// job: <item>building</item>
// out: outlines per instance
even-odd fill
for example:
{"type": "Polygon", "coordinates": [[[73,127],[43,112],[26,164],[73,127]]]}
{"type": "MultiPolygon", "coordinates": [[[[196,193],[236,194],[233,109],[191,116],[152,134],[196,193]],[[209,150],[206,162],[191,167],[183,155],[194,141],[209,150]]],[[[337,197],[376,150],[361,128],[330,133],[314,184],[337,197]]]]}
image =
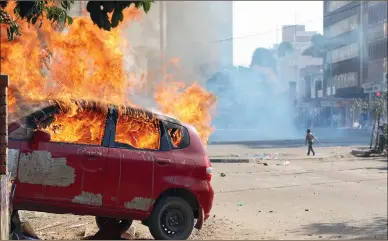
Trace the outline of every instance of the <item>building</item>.
{"type": "Polygon", "coordinates": [[[324,1],[324,36],[330,44],[324,59],[325,66],[324,77],[325,96],[333,100],[328,106],[330,108],[342,109],[344,121],[344,125],[349,126],[360,117],[359,111],[351,111],[352,98],[371,98],[378,91],[382,90],[386,87],[385,76],[387,72],[387,1],[324,1]]]}
{"type": "Polygon", "coordinates": [[[323,65],[308,65],[300,69],[300,82],[303,83],[304,89],[300,94],[300,98],[298,102],[298,116],[303,120],[309,120],[314,123],[314,127],[328,125],[324,122],[327,118],[322,115],[322,111],[320,102],[323,96],[323,65]]]}
{"type": "MultiPolygon", "coordinates": [[[[173,69],[174,78],[189,84],[196,82],[203,84],[213,74],[233,65],[233,12],[233,1],[154,1],[149,12],[138,21],[132,21],[123,32],[131,47],[131,54],[126,56],[126,60],[128,67],[132,73],[136,73],[138,78],[147,71],[149,81],[154,82],[162,78],[151,73],[159,73],[171,59],[178,58],[180,67],[173,69]]],[[[72,5],[71,16],[79,16],[85,14],[87,1],[77,1],[72,5]]],[[[152,96],[154,92],[154,83],[142,88],[143,94],[152,96]]]]}
{"type": "Polygon", "coordinates": [[[367,3],[366,1],[324,1],[324,36],[327,41],[325,48],[326,52],[324,59],[324,79],[323,83],[325,100],[324,99],[325,113],[338,114],[341,121],[340,126],[352,126],[354,121],[358,120],[360,113],[352,112],[351,107],[354,102],[354,98],[366,98],[362,87],[362,83],[367,76],[367,66],[368,61],[365,41],[367,35],[365,31],[367,3]]]}
{"type": "Polygon", "coordinates": [[[233,65],[233,41],[231,41],[233,37],[233,1],[165,1],[166,9],[166,13],[165,22],[166,20],[165,47],[164,52],[168,58],[179,57],[182,68],[183,79],[188,78],[202,83],[215,73],[225,68],[233,65]]]}
{"type": "Polygon", "coordinates": [[[372,96],[378,91],[383,91],[387,86],[388,60],[388,49],[387,45],[388,41],[387,37],[388,35],[388,25],[387,23],[388,1],[367,1],[367,19],[366,23],[367,33],[366,39],[368,60],[367,61],[367,69],[366,78],[363,79],[362,86],[364,88],[364,92],[370,94],[372,96]]]}
{"type": "Polygon", "coordinates": [[[287,25],[282,27],[282,42],[289,42],[292,46],[293,50],[284,57],[279,58],[278,63],[278,76],[279,80],[286,84],[287,82],[290,88],[295,88],[295,90],[290,90],[291,100],[297,102],[304,99],[306,87],[304,79],[300,75],[300,71],[304,68],[309,65],[322,65],[322,58],[319,58],[303,55],[304,50],[311,46],[311,37],[318,33],[314,31],[306,31],[304,25],[287,25]]]}

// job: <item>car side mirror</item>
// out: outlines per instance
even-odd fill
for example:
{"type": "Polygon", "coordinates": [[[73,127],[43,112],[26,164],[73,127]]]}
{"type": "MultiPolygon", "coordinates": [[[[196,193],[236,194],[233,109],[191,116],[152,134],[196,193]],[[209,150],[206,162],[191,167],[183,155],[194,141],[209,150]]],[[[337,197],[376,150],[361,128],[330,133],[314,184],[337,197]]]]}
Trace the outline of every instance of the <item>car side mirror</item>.
{"type": "Polygon", "coordinates": [[[38,130],[34,132],[32,139],[33,143],[45,142],[49,142],[51,140],[51,136],[50,133],[40,130],[38,130]]]}

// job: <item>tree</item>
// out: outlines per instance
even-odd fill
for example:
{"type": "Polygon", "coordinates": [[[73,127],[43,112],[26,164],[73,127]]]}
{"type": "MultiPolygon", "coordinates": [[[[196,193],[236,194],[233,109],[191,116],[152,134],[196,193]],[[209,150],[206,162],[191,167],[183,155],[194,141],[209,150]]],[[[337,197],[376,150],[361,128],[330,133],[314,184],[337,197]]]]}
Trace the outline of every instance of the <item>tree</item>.
{"type": "Polygon", "coordinates": [[[270,68],[274,73],[276,73],[277,67],[277,61],[274,55],[269,49],[263,48],[257,48],[254,52],[252,56],[251,63],[251,68],[255,66],[270,68]]]}
{"type": "Polygon", "coordinates": [[[291,53],[293,50],[293,48],[290,42],[281,42],[278,47],[277,50],[277,56],[279,57],[283,57],[287,55],[287,53],[291,53]]]}
{"type": "MultiPolygon", "coordinates": [[[[58,1],[46,1],[38,0],[36,1],[16,1],[16,5],[13,11],[16,15],[30,24],[35,25],[39,20],[39,28],[43,22],[43,18],[46,18],[53,23],[66,24],[72,24],[72,18],[66,13],[70,10],[71,6],[74,2],[74,0],[62,1],[58,5],[58,1]]],[[[100,28],[108,31],[118,26],[119,22],[123,21],[123,10],[133,4],[138,8],[142,8],[146,13],[150,10],[153,0],[143,0],[141,1],[89,1],[87,5],[87,9],[93,22],[100,28]]],[[[11,15],[4,10],[9,1],[0,1],[0,24],[7,26],[7,31],[8,39],[12,40],[16,37],[21,35],[19,31],[19,27],[16,21],[11,16],[11,15]]]]}
{"type": "Polygon", "coordinates": [[[324,55],[326,51],[327,46],[326,46],[328,42],[324,36],[320,34],[315,34],[317,35],[312,36],[311,41],[311,46],[305,50],[302,54],[307,56],[318,57],[324,57],[324,55]]]}
{"type": "MultiPolygon", "coordinates": [[[[358,108],[364,111],[372,111],[374,116],[374,121],[376,124],[372,130],[372,136],[374,136],[377,140],[377,130],[380,125],[381,116],[385,118],[385,121],[388,117],[388,109],[387,111],[388,105],[388,92],[386,91],[382,91],[384,92],[380,92],[379,91],[380,95],[375,97],[375,98],[368,100],[360,99],[356,99],[352,106],[351,107],[352,111],[358,108]]],[[[383,129],[383,133],[387,138],[388,134],[388,126],[386,122],[383,129]]],[[[371,140],[370,146],[372,149],[373,138],[371,140]]],[[[376,144],[377,146],[377,141],[376,144]]]]}

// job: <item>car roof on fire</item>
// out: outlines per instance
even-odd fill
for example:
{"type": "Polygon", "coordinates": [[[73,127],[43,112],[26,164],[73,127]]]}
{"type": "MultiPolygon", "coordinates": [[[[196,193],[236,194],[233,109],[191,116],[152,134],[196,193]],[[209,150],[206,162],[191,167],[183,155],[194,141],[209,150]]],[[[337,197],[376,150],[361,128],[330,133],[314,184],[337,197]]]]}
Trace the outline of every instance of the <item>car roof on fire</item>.
{"type": "MultiPolygon", "coordinates": [[[[91,100],[74,99],[66,100],[60,100],[52,99],[48,100],[41,101],[41,106],[43,107],[39,109],[34,111],[28,116],[33,116],[34,118],[39,119],[43,116],[45,116],[50,113],[58,113],[63,108],[72,104],[78,105],[86,109],[92,109],[96,111],[103,111],[103,110],[107,111],[110,109],[120,110],[119,109],[125,110],[126,113],[133,112],[137,112],[145,114],[150,117],[154,117],[158,119],[170,122],[176,124],[183,125],[182,122],[172,117],[163,114],[150,111],[146,109],[120,105],[115,104],[106,102],[91,100]]],[[[34,102],[35,107],[37,102],[34,102]]]]}

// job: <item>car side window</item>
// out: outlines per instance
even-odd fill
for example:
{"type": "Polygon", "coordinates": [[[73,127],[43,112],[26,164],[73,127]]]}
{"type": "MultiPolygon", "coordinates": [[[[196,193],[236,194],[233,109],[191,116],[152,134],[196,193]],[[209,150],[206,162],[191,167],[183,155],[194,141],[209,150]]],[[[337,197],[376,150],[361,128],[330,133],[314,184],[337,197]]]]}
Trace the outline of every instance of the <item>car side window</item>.
{"type": "Polygon", "coordinates": [[[34,130],[42,130],[48,132],[51,136],[51,142],[60,142],[77,144],[96,145],[101,145],[105,129],[107,113],[106,111],[98,110],[93,110],[87,108],[83,109],[79,109],[75,111],[60,109],[45,112],[38,117],[33,115],[29,119],[29,125],[34,127],[34,130]]]}
{"type": "Polygon", "coordinates": [[[169,134],[173,150],[174,149],[181,149],[189,146],[190,142],[189,134],[186,128],[180,125],[171,123],[167,123],[166,127],[167,129],[168,134],[169,134]]]}
{"type": "Polygon", "coordinates": [[[8,137],[12,140],[29,140],[31,139],[33,135],[34,129],[28,126],[25,122],[25,118],[21,120],[20,121],[11,123],[9,129],[9,133],[8,137]]]}
{"type": "Polygon", "coordinates": [[[161,130],[160,121],[156,118],[149,117],[149,118],[144,115],[140,115],[131,113],[123,113],[119,112],[116,127],[115,143],[115,147],[131,149],[159,150],[160,150],[161,134],[161,130]]]}

